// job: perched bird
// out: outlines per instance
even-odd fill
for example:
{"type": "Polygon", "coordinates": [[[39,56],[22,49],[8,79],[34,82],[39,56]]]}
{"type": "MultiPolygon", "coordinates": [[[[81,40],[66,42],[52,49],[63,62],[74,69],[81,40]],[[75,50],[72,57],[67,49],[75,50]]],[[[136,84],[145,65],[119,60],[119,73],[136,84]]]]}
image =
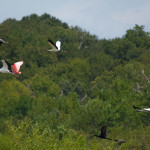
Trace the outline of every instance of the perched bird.
{"type": "MultiPolygon", "coordinates": [[[[47,51],[54,52],[63,51],[62,49],[61,48],[61,41],[60,40],[56,41],[56,46],[55,44],[52,40],[48,40],[48,42],[52,48],[53,49],[51,49],[47,51]]],[[[68,51],[64,51],[65,52],[66,52],[68,51]]]]}
{"type": "Polygon", "coordinates": [[[0,72],[4,73],[17,74],[21,74],[21,72],[19,72],[20,68],[20,67],[23,63],[23,61],[16,62],[15,64],[11,65],[5,60],[1,60],[1,61],[3,64],[3,66],[0,70],[0,72]]]}
{"type": "Polygon", "coordinates": [[[133,105],[134,110],[135,109],[138,109],[138,112],[149,112],[150,110],[150,108],[143,108],[137,107],[133,105]]]}
{"type": "Polygon", "coordinates": [[[6,44],[10,42],[6,42],[3,38],[0,38],[0,47],[4,42],[6,44]]]}
{"type": "Polygon", "coordinates": [[[107,137],[107,133],[106,132],[107,126],[105,125],[103,126],[102,126],[101,130],[101,134],[99,135],[94,135],[94,136],[104,139],[106,139],[118,142],[118,145],[121,145],[123,143],[127,143],[125,141],[120,139],[116,140],[115,140],[108,138],[107,137]]]}

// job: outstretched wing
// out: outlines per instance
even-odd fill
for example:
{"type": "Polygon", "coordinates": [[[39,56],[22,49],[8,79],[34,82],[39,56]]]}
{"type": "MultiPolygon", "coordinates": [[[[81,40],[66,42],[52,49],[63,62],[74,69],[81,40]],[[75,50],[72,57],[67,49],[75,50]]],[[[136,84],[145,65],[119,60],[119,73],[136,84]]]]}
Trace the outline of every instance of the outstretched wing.
{"type": "Polygon", "coordinates": [[[58,48],[54,43],[52,40],[48,40],[48,42],[53,49],[58,49],[58,48]]]}
{"type": "Polygon", "coordinates": [[[1,60],[2,64],[3,62],[3,67],[2,68],[6,70],[9,70],[11,73],[12,69],[11,71],[11,65],[5,60],[1,60]]]}
{"type": "Polygon", "coordinates": [[[150,111],[150,108],[143,108],[144,111],[150,111]]]}
{"type": "Polygon", "coordinates": [[[17,62],[13,65],[11,67],[13,72],[19,72],[20,68],[20,67],[23,63],[23,61],[18,61],[20,62],[17,62]]]}
{"type": "Polygon", "coordinates": [[[11,66],[5,59],[6,65],[7,63],[8,69],[11,73],[12,71],[11,66]]]}
{"type": "Polygon", "coordinates": [[[133,105],[133,108],[136,109],[141,109],[143,108],[137,107],[133,105]]]}
{"type": "Polygon", "coordinates": [[[100,137],[102,138],[106,138],[106,130],[107,126],[105,124],[103,127],[102,125],[100,137]]]}
{"type": "Polygon", "coordinates": [[[5,43],[4,39],[0,38],[0,45],[3,43],[5,43]]]}

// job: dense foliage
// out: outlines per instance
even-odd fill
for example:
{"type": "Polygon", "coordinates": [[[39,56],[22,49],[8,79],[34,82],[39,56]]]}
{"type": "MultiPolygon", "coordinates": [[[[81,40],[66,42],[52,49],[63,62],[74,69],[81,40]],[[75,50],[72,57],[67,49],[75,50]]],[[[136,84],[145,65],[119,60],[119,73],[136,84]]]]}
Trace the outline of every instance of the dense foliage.
{"type": "Polygon", "coordinates": [[[40,16],[34,14],[24,17],[19,21],[12,19],[8,19],[0,24],[0,37],[10,42],[0,46],[0,58],[6,60],[12,64],[23,59],[24,63],[21,67],[22,76],[18,77],[8,74],[0,74],[0,150],[12,149],[16,150],[25,149],[33,150],[44,149],[62,149],[66,150],[77,149],[90,150],[117,149],[132,150],[137,149],[146,150],[150,149],[150,113],[141,112],[141,113],[135,111],[132,106],[150,107],[150,82],[149,78],[150,70],[150,34],[144,31],[144,26],[135,25],[133,29],[127,30],[125,35],[121,38],[115,38],[110,40],[104,39],[99,39],[95,36],[77,26],[71,27],[57,19],[47,14],[40,16]],[[100,133],[100,129],[104,124],[108,124],[108,132],[110,132],[108,136],[114,139],[124,139],[127,143],[118,146],[117,142],[97,138],[92,136],[100,133]],[[46,51],[51,48],[48,44],[48,39],[57,40],[62,39],[62,49],[69,52],[60,52],[56,53],[46,51]]]}

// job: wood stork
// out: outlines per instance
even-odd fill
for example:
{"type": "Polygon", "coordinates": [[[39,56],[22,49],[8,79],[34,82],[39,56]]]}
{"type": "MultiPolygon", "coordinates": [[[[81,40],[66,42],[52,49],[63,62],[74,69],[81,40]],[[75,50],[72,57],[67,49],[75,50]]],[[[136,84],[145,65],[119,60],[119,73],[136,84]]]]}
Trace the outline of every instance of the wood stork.
{"type": "Polygon", "coordinates": [[[6,42],[3,38],[0,38],[0,47],[4,42],[6,44],[10,42],[6,42]]]}
{"type": "Polygon", "coordinates": [[[94,136],[104,139],[106,139],[118,142],[118,145],[121,145],[123,143],[127,143],[125,141],[120,139],[116,140],[108,138],[107,137],[107,133],[106,132],[107,126],[105,125],[103,126],[102,126],[101,130],[101,134],[99,135],[94,135],[94,136]]]}
{"type": "Polygon", "coordinates": [[[52,48],[51,50],[47,50],[51,52],[56,52],[60,51],[61,44],[60,40],[56,41],[56,46],[55,44],[52,40],[48,40],[48,42],[52,48]]]}
{"type": "Polygon", "coordinates": [[[3,64],[3,66],[0,70],[0,72],[4,73],[17,74],[21,74],[21,72],[19,72],[20,68],[20,67],[23,63],[23,61],[16,62],[15,64],[11,65],[5,60],[1,60],[1,61],[3,64]]]}
{"type": "Polygon", "coordinates": [[[143,108],[137,107],[133,105],[134,110],[135,109],[138,109],[138,112],[150,112],[150,108],[143,108]]]}
{"type": "Polygon", "coordinates": [[[48,40],[48,42],[52,48],[53,49],[47,50],[51,52],[56,52],[61,51],[66,52],[68,51],[63,51],[61,48],[61,41],[60,40],[56,41],[56,45],[52,40],[48,40]]]}

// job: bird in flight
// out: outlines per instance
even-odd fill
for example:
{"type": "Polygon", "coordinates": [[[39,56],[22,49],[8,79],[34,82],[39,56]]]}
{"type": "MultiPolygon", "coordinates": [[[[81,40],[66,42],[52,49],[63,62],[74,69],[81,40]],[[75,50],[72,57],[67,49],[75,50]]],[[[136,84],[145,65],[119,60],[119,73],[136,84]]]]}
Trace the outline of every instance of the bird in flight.
{"type": "Polygon", "coordinates": [[[6,42],[3,38],[0,38],[0,47],[4,42],[6,44],[10,42],[6,42]]]}
{"type": "Polygon", "coordinates": [[[0,72],[4,73],[17,74],[21,74],[21,72],[19,72],[20,68],[20,67],[23,63],[23,61],[16,62],[15,64],[11,65],[5,60],[1,60],[2,64],[3,62],[3,66],[4,67],[0,68],[0,72]]]}
{"type": "MultiPolygon", "coordinates": [[[[60,40],[56,41],[56,45],[52,40],[48,40],[48,42],[52,48],[52,49],[48,50],[48,51],[53,52],[63,51],[62,49],[61,48],[61,41],[60,40]]],[[[68,52],[66,51],[64,51],[64,52],[68,52]]]]}
{"type": "Polygon", "coordinates": [[[134,110],[135,109],[138,109],[138,112],[149,112],[150,110],[150,108],[143,108],[137,107],[133,105],[134,110]]]}
{"type": "Polygon", "coordinates": [[[116,140],[115,140],[108,138],[107,137],[107,133],[106,132],[107,126],[105,125],[103,126],[102,126],[101,130],[101,134],[99,135],[94,135],[94,136],[104,139],[106,139],[118,142],[118,145],[121,145],[123,143],[127,143],[125,141],[120,139],[116,140]]]}

